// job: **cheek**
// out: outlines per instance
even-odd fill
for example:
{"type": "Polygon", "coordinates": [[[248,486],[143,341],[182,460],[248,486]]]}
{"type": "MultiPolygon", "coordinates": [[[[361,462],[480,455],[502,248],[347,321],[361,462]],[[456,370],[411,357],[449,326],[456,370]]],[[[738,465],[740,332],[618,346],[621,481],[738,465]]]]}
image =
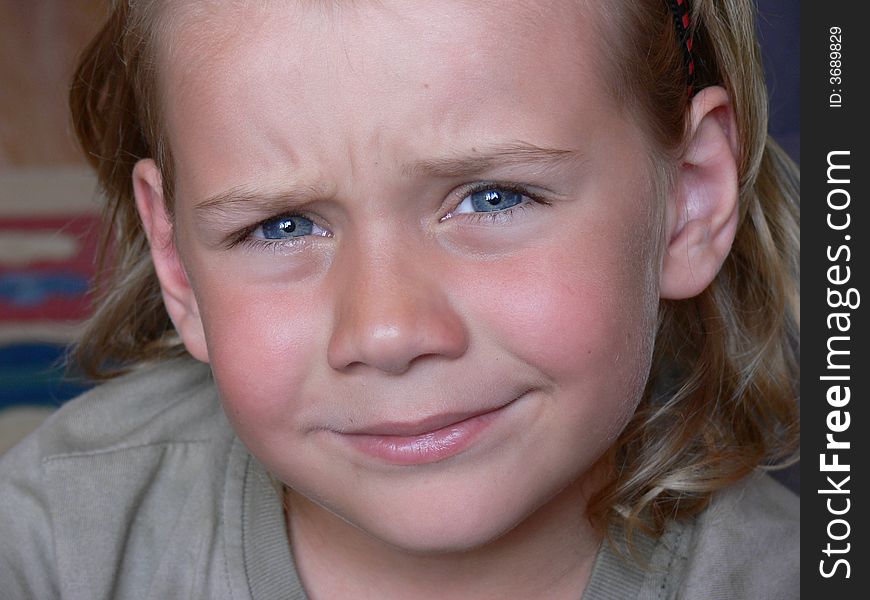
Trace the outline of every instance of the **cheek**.
{"type": "Polygon", "coordinates": [[[319,305],[303,295],[283,289],[259,290],[252,294],[249,285],[228,283],[226,276],[215,276],[198,282],[198,297],[208,299],[200,304],[211,364],[225,410],[242,438],[251,437],[244,434],[272,428],[281,428],[294,421],[304,409],[300,399],[310,396],[304,393],[306,379],[312,371],[318,343],[317,332],[322,329],[310,307],[319,305]]]}
{"type": "Polygon", "coordinates": [[[504,266],[507,270],[487,279],[489,284],[476,305],[499,308],[480,312],[496,342],[538,370],[559,388],[575,397],[589,399],[579,408],[589,410],[606,399],[613,400],[610,405],[624,413],[631,413],[647,380],[655,330],[658,300],[653,260],[646,247],[641,248],[627,236],[621,239],[587,236],[583,244],[556,243],[504,266]]]}

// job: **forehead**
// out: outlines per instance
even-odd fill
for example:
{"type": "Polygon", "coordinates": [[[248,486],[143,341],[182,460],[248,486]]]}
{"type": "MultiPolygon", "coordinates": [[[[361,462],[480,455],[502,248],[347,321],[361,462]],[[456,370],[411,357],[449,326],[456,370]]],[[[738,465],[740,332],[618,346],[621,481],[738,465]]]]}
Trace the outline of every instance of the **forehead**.
{"type": "Polygon", "coordinates": [[[585,37],[583,23],[589,20],[591,11],[585,0],[386,0],[201,0],[195,1],[163,0],[161,20],[164,46],[189,58],[218,56],[235,41],[254,40],[265,34],[264,26],[298,26],[297,37],[284,40],[286,49],[308,42],[326,42],[322,35],[352,47],[355,37],[387,32],[398,33],[412,31],[417,34],[416,45],[423,46],[437,38],[455,41],[457,49],[484,51],[488,48],[498,48],[500,35],[512,44],[532,48],[536,41],[544,46],[585,37]]]}
{"type": "Polygon", "coordinates": [[[408,83],[413,71],[424,73],[429,83],[449,83],[450,79],[496,71],[507,89],[530,66],[556,83],[560,80],[597,78],[592,12],[583,0],[401,0],[203,0],[195,2],[168,0],[162,15],[157,51],[162,67],[164,90],[183,95],[187,86],[213,83],[215,88],[235,74],[239,84],[252,82],[257,76],[270,80],[282,71],[297,76],[296,85],[301,90],[313,88],[317,81],[300,81],[297,77],[319,70],[326,76],[336,74],[344,62],[360,77],[377,77],[378,83],[397,85],[408,83]],[[243,63],[245,72],[232,68],[243,63]]]}
{"type": "Polygon", "coordinates": [[[329,136],[369,135],[382,138],[398,128],[428,134],[428,143],[480,136],[509,124],[515,138],[549,137],[554,143],[570,129],[577,130],[576,109],[582,99],[587,126],[603,122],[589,112],[608,108],[599,74],[595,30],[590,10],[579,0],[515,1],[478,0],[402,1],[276,0],[259,2],[212,0],[204,2],[176,2],[169,7],[160,54],[168,137],[177,160],[180,152],[196,155],[204,149],[179,138],[178,130],[197,130],[197,144],[225,144],[228,139],[274,143],[275,132],[292,132],[294,145],[329,136]],[[215,123],[220,121],[219,137],[209,138],[215,123]]]}

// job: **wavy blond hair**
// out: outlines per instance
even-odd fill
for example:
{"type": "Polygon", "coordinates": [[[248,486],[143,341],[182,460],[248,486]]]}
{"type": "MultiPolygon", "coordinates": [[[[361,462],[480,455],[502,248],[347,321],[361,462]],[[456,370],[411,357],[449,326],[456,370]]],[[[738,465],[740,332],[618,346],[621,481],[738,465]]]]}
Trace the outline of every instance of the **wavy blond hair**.
{"type": "MultiPolygon", "coordinates": [[[[617,518],[631,532],[635,527],[658,535],[670,519],[686,517],[701,510],[716,491],[750,474],[756,467],[795,462],[798,443],[799,321],[799,174],[796,165],[767,134],[767,96],[755,30],[754,3],[750,0],[694,0],[691,4],[691,27],[694,39],[695,90],[718,84],[728,90],[737,122],[739,195],[739,223],[733,247],[713,283],[701,295],[685,301],[661,301],[658,330],[649,384],[636,413],[607,458],[612,472],[607,485],[591,500],[589,514],[600,523],[617,518]]],[[[675,164],[686,143],[689,101],[684,56],[665,0],[604,3],[605,19],[599,20],[600,33],[614,42],[600,59],[611,76],[611,94],[645,132],[657,150],[654,167],[660,193],[669,193],[675,164]]]]}
{"type": "MultiPolygon", "coordinates": [[[[598,524],[619,523],[630,533],[638,527],[657,535],[670,519],[685,517],[702,509],[713,492],[747,475],[756,468],[793,455],[798,440],[799,256],[798,172],[795,165],[767,135],[767,100],[755,31],[755,18],[752,0],[693,0],[691,14],[696,69],[695,89],[721,84],[729,93],[737,120],[740,221],[733,248],[712,285],[695,299],[662,302],[652,370],[646,393],[629,425],[603,462],[611,476],[590,504],[590,515],[598,524]]],[[[162,29],[160,0],[114,0],[105,25],[83,53],[71,88],[70,103],[78,138],[101,183],[106,200],[94,298],[96,310],[72,356],[86,375],[98,380],[113,377],[139,364],[185,353],[162,303],[160,291],[132,194],[131,171],[137,160],[151,156],[159,164],[170,205],[173,194],[172,157],[161,131],[157,49],[162,29]]],[[[604,2],[596,7],[606,17],[596,19],[602,39],[612,40],[597,59],[609,77],[613,98],[645,132],[654,151],[656,180],[660,195],[669,193],[674,165],[684,145],[689,102],[684,59],[666,0],[604,2]]]]}

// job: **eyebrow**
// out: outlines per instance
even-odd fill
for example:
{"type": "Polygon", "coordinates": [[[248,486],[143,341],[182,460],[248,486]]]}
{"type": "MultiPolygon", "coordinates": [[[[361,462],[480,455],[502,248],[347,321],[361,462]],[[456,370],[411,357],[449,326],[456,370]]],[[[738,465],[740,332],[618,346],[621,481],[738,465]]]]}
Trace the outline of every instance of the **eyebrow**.
{"type": "MultiPolygon", "coordinates": [[[[571,150],[541,147],[525,142],[518,141],[472,149],[470,153],[449,155],[407,163],[402,168],[402,173],[405,177],[458,178],[472,177],[492,170],[497,167],[525,166],[544,171],[568,163],[576,163],[582,159],[581,155],[571,150]]],[[[214,195],[195,206],[195,213],[205,219],[221,219],[240,212],[250,214],[275,214],[292,210],[318,200],[328,199],[332,195],[312,185],[292,185],[279,189],[264,189],[246,185],[240,185],[214,195]]]]}
{"type": "Polygon", "coordinates": [[[481,149],[473,148],[471,154],[461,154],[417,161],[404,165],[403,174],[409,177],[418,176],[426,176],[438,178],[460,178],[480,174],[501,166],[532,166],[544,170],[558,166],[564,163],[578,161],[581,157],[577,152],[570,150],[540,147],[526,142],[517,141],[508,143],[490,146],[481,149]]]}
{"type": "Polygon", "coordinates": [[[285,187],[280,189],[264,189],[245,185],[241,185],[216,194],[208,198],[194,207],[195,212],[204,219],[215,218],[223,218],[232,213],[274,214],[280,212],[284,212],[307,204],[317,200],[329,197],[329,195],[313,186],[302,185],[285,187]]]}

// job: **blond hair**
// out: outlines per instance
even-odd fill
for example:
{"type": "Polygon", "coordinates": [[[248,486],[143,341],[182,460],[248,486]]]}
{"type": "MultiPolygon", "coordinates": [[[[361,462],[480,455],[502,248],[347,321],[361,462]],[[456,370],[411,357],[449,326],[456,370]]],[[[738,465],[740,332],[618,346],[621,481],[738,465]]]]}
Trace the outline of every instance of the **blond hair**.
{"type": "MultiPolygon", "coordinates": [[[[797,399],[799,374],[799,173],[794,163],[767,134],[767,97],[755,28],[754,4],[749,0],[694,0],[691,4],[691,26],[694,39],[695,89],[719,84],[728,91],[737,122],[739,195],[739,224],[733,247],[712,284],[696,298],[680,301],[662,301],[652,369],[644,399],[608,457],[613,476],[590,503],[590,515],[601,523],[617,515],[630,534],[634,527],[658,534],[669,519],[686,517],[703,509],[712,493],[744,477],[759,466],[796,460],[799,426],[797,399]]],[[[686,142],[688,101],[686,65],[672,18],[665,0],[608,3],[601,33],[614,41],[601,61],[611,76],[612,95],[627,109],[658,150],[659,189],[667,189],[673,166],[686,142]]]]}
{"type": "MultiPolygon", "coordinates": [[[[729,93],[737,120],[740,221],[733,248],[712,285],[695,299],[662,302],[652,370],[646,393],[629,425],[603,461],[612,476],[590,503],[590,516],[599,523],[619,522],[630,532],[639,527],[653,533],[660,533],[668,520],[688,516],[702,509],[713,492],[796,450],[798,431],[797,396],[799,327],[799,238],[798,173],[794,164],[766,134],[767,100],[754,28],[755,19],[752,0],[694,0],[691,15],[696,69],[695,89],[721,84],[729,93]]],[[[184,349],[165,310],[132,193],[131,170],[138,159],[150,157],[158,161],[171,211],[173,179],[171,153],[161,132],[157,50],[160,31],[160,0],[115,0],[106,23],[82,55],[69,100],[80,143],[98,174],[106,199],[95,296],[96,311],[72,356],[85,373],[95,379],[111,378],[140,363],[182,354],[184,349]]],[[[644,130],[657,158],[659,194],[668,193],[668,175],[685,142],[688,101],[684,56],[665,0],[601,4],[605,19],[598,19],[602,38],[613,40],[598,60],[609,75],[613,98],[644,130]]]]}

